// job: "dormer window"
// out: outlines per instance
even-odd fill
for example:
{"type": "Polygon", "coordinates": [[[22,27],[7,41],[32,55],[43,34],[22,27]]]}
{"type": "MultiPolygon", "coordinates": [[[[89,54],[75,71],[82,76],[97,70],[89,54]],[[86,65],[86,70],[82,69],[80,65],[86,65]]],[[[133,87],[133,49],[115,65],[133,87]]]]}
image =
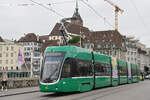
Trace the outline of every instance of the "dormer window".
{"type": "Polygon", "coordinates": [[[112,46],[114,49],[116,47],[115,43],[113,43],[112,46]]]}
{"type": "Polygon", "coordinates": [[[105,38],[106,37],[105,33],[103,37],[105,38]]]}
{"type": "Polygon", "coordinates": [[[105,43],[104,48],[109,48],[109,46],[110,45],[106,44],[105,43]]]}
{"type": "Polygon", "coordinates": [[[99,50],[101,48],[101,44],[98,44],[97,47],[99,50]]]}

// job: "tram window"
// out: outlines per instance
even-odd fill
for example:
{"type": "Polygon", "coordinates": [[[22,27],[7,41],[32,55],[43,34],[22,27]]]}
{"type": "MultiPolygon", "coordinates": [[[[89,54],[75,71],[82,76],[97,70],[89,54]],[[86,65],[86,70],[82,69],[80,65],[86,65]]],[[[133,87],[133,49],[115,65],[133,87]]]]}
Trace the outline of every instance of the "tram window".
{"type": "Polygon", "coordinates": [[[70,76],[71,72],[71,64],[64,64],[62,71],[63,75],[62,73],[63,77],[70,77],[71,75],[70,76]]]}
{"type": "Polygon", "coordinates": [[[62,78],[66,78],[71,77],[71,69],[73,64],[72,63],[73,59],[71,58],[69,58],[65,60],[62,70],[62,78]]]}
{"type": "Polygon", "coordinates": [[[127,71],[126,67],[122,66],[119,66],[119,72],[120,76],[126,76],[127,75],[127,71]]]}
{"type": "Polygon", "coordinates": [[[104,66],[101,65],[103,64],[98,63],[96,64],[95,65],[95,72],[96,76],[104,76],[104,66]]]}
{"type": "Polygon", "coordinates": [[[132,76],[136,76],[137,74],[136,73],[136,69],[132,69],[132,76]]]}
{"type": "Polygon", "coordinates": [[[62,75],[61,76],[62,78],[77,77],[88,76],[92,76],[93,75],[92,66],[91,67],[92,63],[93,62],[82,60],[72,58],[68,58],[64,63],[62,70],[62,75]]]}
{"type": "Polygon", "coordinates": [[[77,70],[79,71],[79,75],[82,76],[92,76],[93,75],[92,66],[91,67],[92,63],[93,62],[82,60],[77,59],[77,70]]]}
{"type": "Polygon", "coordinates": [[[109,64],[104,64],[105,68],[104,66],[105,76],[110,76],[111,72],[111,68],[109,64]]]}
{"type": "Polygon", "coordinates": [[[96,76],[110,76],[111,72],[111,68],[110,65],[107,64],[97,63],[95,65],[95,72],[96,76]]]}

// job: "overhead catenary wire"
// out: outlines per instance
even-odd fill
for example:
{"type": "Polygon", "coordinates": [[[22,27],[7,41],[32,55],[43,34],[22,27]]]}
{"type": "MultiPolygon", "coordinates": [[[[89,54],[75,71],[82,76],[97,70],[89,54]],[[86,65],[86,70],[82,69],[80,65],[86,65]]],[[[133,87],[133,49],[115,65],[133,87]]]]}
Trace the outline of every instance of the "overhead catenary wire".
{"type": "MultiPolygon", "coordinates": [[[[45,4],[40,3],[33,0],[29,0],[29,1],[33,2],[29,4],[23,3],[25,4],[19,4],[16,6],[33,6],[38,5],[52,12],[61,17],[65,17],[63,15],[57,12],[53,9],[51,8],[53,7],[50,8],[46,6],[45,5],[45,4]]],[[[109,21],[94,9],[91,5],[87,3],[83,0],[79,0],[81,1],[88,7],[98,16],[104,20],[104,24],[105,22],[113,28],[115,27],[111,24],[110,23],[109,21]]],[[[55,2],[54,2],[46,4],[47,5],[51,6],[52,5],[62,4],[67,3],[71,3],[75,1],[73,0],[65,0],[67,1],[55,2]]],[[[11,5],[12,7],[12,4],[8,4],[11,5]]],[[[87,1],[89,0],[85,0],[87,1]]]]}
{"type": "Polygon", "coordinates": [[[43,4],[36,2],[32,0],[29,0],[32,2],[48,10],[52,12],[61,17],[65,17],[64,16],[54,10],[49,8],[49,7],[43,5],[43,4]]]}
{"type": "Polygon", "coordinates": [[[136,5],[133,0],[129,0],[135,9],[136,12],[139,18],[139,19],[143,25],[143,26],[146,31],[146,32],[150,33],[148,29],[147,30],[147,26],[144,21],[136,5]]]}
{"type": "Polygon", "coordinates": [[[60,4],[73,3],[75,1],[73,0],[69,0],[67,1],[55,2],[49,3],[49,5],[55,5],[60,4]]]}
{"type": "MultiPolygon", "coordinates": [[[[16,4],[12,4],[8,3],[10,4],[0,4],[0,6],[35,6],[37,4],[33,3],[26,3],[16,4]]],[[[42,5],[55,5],[62,4],[73,3],[75,1],[73,0],[68,0],[59,2],[46,3],[42,5]]]]}
{"type": "Polygon", "coordinates": [[[106,17],[104,17],[97,11],[89,4],[84,1],[85,0],[79,0],[81,1],[88,7],[98,16],[104,20],[107,24],[113,28],[115,27],[107,20],[106,21],[106,17]]]}

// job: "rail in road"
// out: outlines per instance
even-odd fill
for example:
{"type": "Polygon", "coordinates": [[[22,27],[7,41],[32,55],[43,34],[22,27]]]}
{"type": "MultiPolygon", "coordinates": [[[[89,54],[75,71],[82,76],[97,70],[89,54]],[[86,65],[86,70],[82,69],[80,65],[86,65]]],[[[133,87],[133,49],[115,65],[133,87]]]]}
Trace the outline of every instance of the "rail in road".
{"type": "Polygon", "coordinates": [[[143,81],[139,83],[138,83],[123,85],[115,87],[110,87],[97,89],[87,92],[81,93],[77,92],[71,93],[48,93],[34,92],[26,94],[15,95],[6,97],[0,97],[0,100],[7,100],[11,99],[12,100],[121,100],[150,100],[149,89],[150,91],[150,82],[148,79],[147,81],[143,81]]]}

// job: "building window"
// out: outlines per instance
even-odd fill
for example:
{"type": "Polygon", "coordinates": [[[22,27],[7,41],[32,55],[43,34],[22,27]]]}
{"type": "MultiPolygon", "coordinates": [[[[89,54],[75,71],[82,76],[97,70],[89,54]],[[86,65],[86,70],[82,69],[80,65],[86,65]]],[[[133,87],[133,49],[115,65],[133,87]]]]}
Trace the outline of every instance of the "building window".
{"type": "Polygon", "coordinates": [[[112,51],[112,55],[116,55],[116,51],[112,51]]]}
{"type": "Polygon", "coordinates": [[[0,65],[0,70],[2,70],[2,67],[0,65]]]}
{"type": "Polygon", "coordinates": [[[45,40],[43,40],[43,43],[45,43],[45,40]]]}
{"type": "Polygon", "coordinates": [[[34,50],[35,51],[38,49],[35,47],[34,50]]]}
{"type": "Polygon", "coordinates": [[[128,61],[130,61],[130,58],[128,58],[128,61]]]}
{"type": "Polygon", "coordinates": [[[89,47],[89,45],[87,45],[87,50],[89,47]]]}
{"type": "Polygon", "coordinates": [[[11,53],[11,57],[13,57],[13,53],[11,53]]]}
{"type": "Polygon", "coordinates": [[[6,47],[7,52],[9,49],[9,47],[6,47]]]}
{"type": "Polygon", "coordinates": [[[128,51],[128,55],[130,55],[130,51],[128,51]]]}
{"type": "Polygon", "coordinates": [[[105,33],[103,37],[105,38],[106,37],[105,33]]]}
{"type": "Polygon", "coordinates": [[[13,70],[13,67],[11,67],[11,70],[13,70]]]}
{"type": "Polygon", "coordinates": [[[6,60],[6,64],[8,64],[8,60],[6,60]]]}
{"type": "Polygon", "coordinates": [[[11,64],[13,64],[13,60],[11,58],[11,64]]]}
{"type": "Polygon", "coordinates": [[[2,51],[2,46],[0,46],[0,51],[2,51]]]}
{"type": "Polygon", "coordinates": [[[136,52],[133,54],[136,55],[136,52]]]}
{"type": "Polygon", "coordinates": [[[113,37],[113,34],[111,34],[111,37],[113,37]]]}
{"type": "Polygon", "coordinates": [[[2,53],[0,53],[0,57],[2,57],[2,53]]]}
{"type": "Polygon", "coordinates": [[[115,43],[113,43],[112,46],[114,49],[116,47],[115,43]]]}
{"type": "Polygon", "coordinates": [[[94,46],[95,45],[91,44],[91,48],[94,48],[94,46]]]}
{"type": "Polygon", "coordinates": [[[106,43],[105,48],[109,48],[109,45],[107,44],[106,43]]]}
{"type": "Polygon", "coordinates": [[[0,60],[0,64],[2,64],[2,60],[0,60]]]}
{"type": "Polygon", "coordinates": [[[6,64],[8,64],[8,60],[6,60],[6,64]]]}
{"type": "Polygon", "coordinates": [[[14,49],[13,45],[12,47],[11,45],[11,51],[15,50],[14,49]]]}
{"type": "Polygon", "coordinates": [[[8,53],[6,53],[6,57],[8,57],[8,53]]]}
{"type": "Polygon", "coordinates": [[[27,50],[30,50],[30,47],[28,47],[27,50]]]}
{"type": "Polygon", "coordinates": [[[135,57],[135,61],[136,63],[136,59],[135,57]]]}
{"type": "Polygon", "coordinates": [[[100,43],[99,45],[98,43],[97,48],[99,48],[100,50],[101,46],[100,43]]]}
{"type": "Polygon", "coordinates": [[[18,70],[19,69],[17,65],[16,70],[18,70]]]}
{"type": "Polygon", "coordinates": [[[35,47],[37,44],[38,43],[34,43],[35,47]]]}
{"type": "Polygon", "coordinates": [[[8,67],[6,65],[6,70],[8,70],[8,67]]]}

